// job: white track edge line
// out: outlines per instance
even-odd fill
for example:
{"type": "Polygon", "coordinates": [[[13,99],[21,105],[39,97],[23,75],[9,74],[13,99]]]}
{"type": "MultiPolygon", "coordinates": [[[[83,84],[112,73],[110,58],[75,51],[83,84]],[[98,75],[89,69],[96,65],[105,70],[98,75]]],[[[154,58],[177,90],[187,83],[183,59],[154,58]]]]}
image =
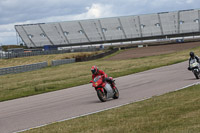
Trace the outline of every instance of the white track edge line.
{"type": "MultiPolygon", "coordinates": [[[[143,98],[139,100],[131,101],[127,103],[119,105],[104,109],[93,112],[88,113],[80,115],[75,116],[70,118],[65,119],[53,122],[52,122],[45,124],[30,128],[14,132],[12,133],[18,133],[26,131],[33,129],[34,129],[46,126],[52,124],[61,122],[77,118],[90,115],[93,114],[94,114],[105,111],[116,108],[127,105],[132,103],[136,103],[142,101],[152,98],[154,96],[150,96],[150,97],[143,98]]],[[[175,89],[175,91],[171,91],[169,92],[174,92],[180,90],[196,85],[200,84],[200,82],[197,82],[192,84],[179,88],[180,89],[175,89]]],[[[162,94],[158,95],[155,96],[157,96],[164,95],[162,94]]],[[[169,93],[168,91],[167,93],[169,93]]]]}

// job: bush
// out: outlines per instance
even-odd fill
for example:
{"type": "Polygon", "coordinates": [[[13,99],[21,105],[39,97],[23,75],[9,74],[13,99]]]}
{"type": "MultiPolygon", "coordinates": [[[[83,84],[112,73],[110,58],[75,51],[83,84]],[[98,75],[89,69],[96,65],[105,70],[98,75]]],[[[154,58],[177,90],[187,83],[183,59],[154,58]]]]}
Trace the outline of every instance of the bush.
{"type": "Polygon", "coordinates": [[[109,49],[110,50],[114,50],[114,46],[109,46],[108,50],[109,49]]]}

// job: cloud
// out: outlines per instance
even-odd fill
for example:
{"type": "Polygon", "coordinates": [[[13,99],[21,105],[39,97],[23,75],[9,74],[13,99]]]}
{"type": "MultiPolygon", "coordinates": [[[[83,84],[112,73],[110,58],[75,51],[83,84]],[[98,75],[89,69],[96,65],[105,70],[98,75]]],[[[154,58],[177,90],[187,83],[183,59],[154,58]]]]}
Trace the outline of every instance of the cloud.
{"type": "Polygon", "coordinates": [[[5,44],[16,44],[17,43],[16,40],[16,32],[14,28],[14,24],[9,24],[5,25],[0,25],[0,45],[5,44]]]}
{"type": "Polygon", "coordinates": [[[199,0],[142,0],[144,1],[138,0],[96,0],[73,0],[75,1],[69,0],[35,0],[31,1],[27,0],[0,0],[0,43],[7,43],[11,44],[16,43],[16,38],[15,34],[14,25],[19,24],[41,23],[66,21],[87,19],[91,19],[109,17],[119,16],[136,15],[153,13],[171,11],[199,8],[200,2],[199,0]],[[11,37],[4,37],[9,36],[11,37]]]}
{"type": "Polygon", "coordinates": [[[93,4],[92,5],[91,7],[86,7],[87,12],[77,15],[74,16],[73,19],[92,19],[96,18],[107,17],[115,16],[117,15],[113,13],[112,10],[113,9],[111,5],[94,4],[93,4]]]}
{"type": "Polygon", "coordinates": [[[95,3],[90,6],[85,7],[85,11],[84,13],[71,15],[55,16],[47,17],[39,19],[33,20],[28,20],[23,22],[19,22],[8,24],[4,24],[0,25],[0,43],[4,43],[6,42],[10,44],[12,43],[16,43],[16,33],[14,27],[14,25],[29,24],[34,23],[38,23],[55,22],[68,21],[72,20],[89,19],[93,19],[103,17],[110,17],[116,15],[112,13],[112,6],[110,5],[104,5],[96,3],[95,3]]]}
{"type": "Polygon", "coordinates": [[[110,17],[115,16],[117,15],[112,12],[112,6],[110,5],[104,5],[96,3],[94,4],[93,4],[89,7],[85,7],[86,11],[84,13],[72,15],[56,16],[44,18],[36,20],[32,20],[27,23],[31,23],[46,22],[52,22],[69,21],[74,20],[91,19],[106,17],[110,17]]]}
{"type": "Polygon", "coordinates": [[[193,3],[193,0],[186,0],[186,3],[190,4],[193,3]]]}
{"type": "Polygon", "coordinates": [[[30,20],[34,20],[51,17],[53,16],[72,15],[83,13],[85,11],[85,7],[91,4],[92,3],[85,3],[84,1],[78,0],[74,1],[68,0],[47,0],[49,1],[43,0],[35,0],[31,1],[27,0],[1,0],[0,3],[0,15],[1,19],[0,24],[5,24],[9,23],[25,21],[30,20]]]}

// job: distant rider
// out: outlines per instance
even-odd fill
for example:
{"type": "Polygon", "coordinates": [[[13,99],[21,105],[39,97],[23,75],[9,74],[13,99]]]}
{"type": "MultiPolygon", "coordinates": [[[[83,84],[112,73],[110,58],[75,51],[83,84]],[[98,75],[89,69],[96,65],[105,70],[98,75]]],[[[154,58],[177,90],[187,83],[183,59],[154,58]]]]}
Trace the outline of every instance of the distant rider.
{"type": "Polygon", "coordinates": [[[194,54],[194,52],[190,52],[190,54],[189,65],[188,70],[191,70],[190,66],[190,62],[196,62],[200,63],[199,57],[194,54]]]}
{"type": "Polygon", "coordinates": [[[111,86],[114,90],[116,88],[113,80],[109,78],[108,77],[106,73],[102,70],[99,70],[97,66],[92,66],[91,70],[92,74],[92,80],[93,78],[93,81],[96,76],[100,76],[100,74],[103,78],[103,82],[108,81],[106,82],[110,83],[111,86]]]}

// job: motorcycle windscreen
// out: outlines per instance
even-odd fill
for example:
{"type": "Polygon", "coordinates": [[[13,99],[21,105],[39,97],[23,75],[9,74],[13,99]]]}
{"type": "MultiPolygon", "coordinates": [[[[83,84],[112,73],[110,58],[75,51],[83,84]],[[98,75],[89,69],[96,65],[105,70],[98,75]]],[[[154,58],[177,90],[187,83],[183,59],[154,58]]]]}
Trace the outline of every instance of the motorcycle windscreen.
{"type": "Polygon", "coordinates": [[[102,77],[100,76],[96,76],[98,77],[95,77],[93,81],[96,82],[102,77]]]}

